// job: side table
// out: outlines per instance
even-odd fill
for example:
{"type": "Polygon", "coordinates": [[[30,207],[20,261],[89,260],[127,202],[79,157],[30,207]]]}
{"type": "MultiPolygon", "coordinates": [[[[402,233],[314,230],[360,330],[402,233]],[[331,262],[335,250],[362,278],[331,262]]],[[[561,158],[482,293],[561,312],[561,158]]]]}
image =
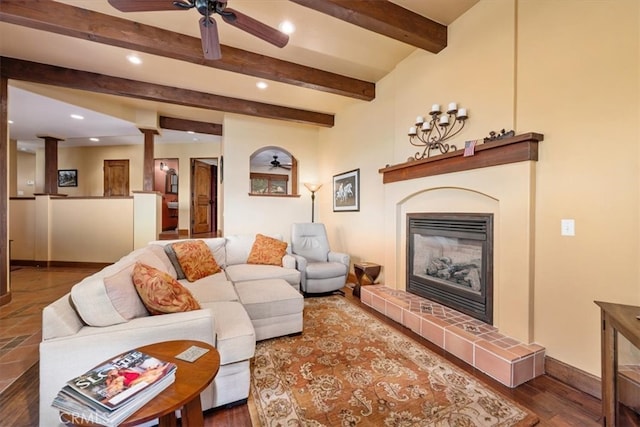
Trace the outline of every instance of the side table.
{"type": "MultiPolygon", "coordinates": [[[[175,427],[177,423],[175,411],[181,408],[181,426],[185,427],[192,426],[200,427],[204,425],[200,394],[214,379],[220,367],[220,357],[218,351],[208,343],[190,340],[178,340],[157,343],[136,348],[141,351],[162,360],[173,362],[177,365],[176,377],[175,382],[161,392],[153,399],[123,422],[120,427],[134,426],[158,418],[160,427],[175,427]],[[194,362],[187,362],[174,357],[193,345],[210,350],[194,362]]],[[[81,426],[94,426],[96,425],[65,413],[61,413],[61,419],[72,425],[81,426]]]]}
{"type": "Polygon", "coordinates": [[[363,280],[362,279],[366,277],[373,285],[381,270],[381,265],[375,263],[367,262],[360,262],[358,263],[354,263],[354,271],[357,281],[357,283],[353,290],[353,296],[360,298],[360,293],[363,280]]]}

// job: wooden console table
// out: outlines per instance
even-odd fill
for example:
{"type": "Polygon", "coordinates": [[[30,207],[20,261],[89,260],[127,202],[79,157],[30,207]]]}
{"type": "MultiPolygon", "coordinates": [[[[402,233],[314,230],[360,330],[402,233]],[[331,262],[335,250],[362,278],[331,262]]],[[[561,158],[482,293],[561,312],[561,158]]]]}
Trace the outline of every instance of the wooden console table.
{"type": "Polygon", "coordinates": [[[602,387],[602,401],[603,427],[612,427],[617,426],[619,397],[618,392],[618,333],[620,333],[636,347],[640,349],[640,320],[636,317],[640,315],[640,307],[596,301],[595,302],[601,309],[602,333],[601,331],[602,375],[601,381],[602,387]]]}

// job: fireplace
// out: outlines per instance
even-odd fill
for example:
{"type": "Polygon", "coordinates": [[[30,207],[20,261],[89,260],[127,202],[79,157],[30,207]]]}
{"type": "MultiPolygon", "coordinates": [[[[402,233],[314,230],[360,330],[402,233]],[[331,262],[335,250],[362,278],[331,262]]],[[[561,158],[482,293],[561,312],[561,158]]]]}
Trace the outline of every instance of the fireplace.
{"type": "Polygon", "coordinates": [[[407,213],[407,291],[442,304],[487,323],[493,324],[493,214],[459,213],[407,213]]]}

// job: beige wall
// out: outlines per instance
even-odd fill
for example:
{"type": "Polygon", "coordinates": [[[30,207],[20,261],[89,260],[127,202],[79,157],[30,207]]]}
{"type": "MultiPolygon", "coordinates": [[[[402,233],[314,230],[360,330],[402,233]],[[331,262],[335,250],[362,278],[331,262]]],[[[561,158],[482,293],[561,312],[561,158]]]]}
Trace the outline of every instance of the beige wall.
{"type": "Polygon", "coordinates": [[[17,151],[16,156],[16,167],[17,173],[10,176],[15,177],[16,185],[16,190],[11,192],[11,196],[26,197],[33,196],[35,191],[35,185],[36,155],[33,153],[17,151]]]}
{"type": "Polygon", "coordinates": [[[278,121],[235,116],[230,115],[225,118],[224,125],[224,234],[265,233],[282,235],[285,240],[289,242],[291,224],[295,222],[311,222],[311,205],[310,194],[301,183],[309,181],[317,181],[318,130],[312,126],[286,124],[278,121]],[[249,158],[256,150],[266,146],[276,146],[285,149],[298,160],[299,172],[299,197],[270,197],[250,196],[250,165],[249,158]]]}
{"type": "Polygon", "coordinates": [[[537,188],[535,322],[536,340],[548,347],[549,355],[598,375],[600,358],[599,311],[592,301],[597,300],[636,305],[640,303],[638,235],[639,213],[638,193],[639,101],[639,1],[553,1],[520,2],[519,30],[517,119],[519,128],[538,130],[546,134],[539,162],[537,188]],[[576,222],[576,237],[561,237],[559,231],[561,218],[573,218],[576,222]]]}
{"type": "MultiPolygon", "coordinates": [[[[546,347],[548,355],[593,374],[600,376],[600,345],[599,312],[592,300],[636,304],[640,303],[638,262],[639,102],[639,3],[635,0],[606,1],[556,0],[497,0],[480,2],[449,27],[449,46],[437,56],[417,50],[378,84],[376,101],[338,113],[335,128],[320,132],[322,180],[329,182],[333,173],[360,167],[362,176],[360,213],[332,213],[329,197],[321,201],[322,215],[336,242],[344,243],[353,258],[395,264],[397,225],[395,216],[398,198],[376,171],[386,164],[402,163],[417,150],[409,145],[406,133],[416,116],[425,114],[431,104],[455,101],[469,109],[468,126],[454,143],[487,136],[490,130],[515,129],[517,133],[538,132],[545,134],[536,168],[533,230],[535,247],[531,315],[533,322],[532,340],[546,347]],[[560,219],[576,219],[576,237],[560,237],[560,219]]],[[[397,286],[396,265],[386,265],[384,280],[389,286],[397,286]]],[[[422,179],[402,183],[407,193],[423,191],[426,185],[422,179]]],[[[441,185],[446,185],[447,177],[440,177],[441,185]]]]}

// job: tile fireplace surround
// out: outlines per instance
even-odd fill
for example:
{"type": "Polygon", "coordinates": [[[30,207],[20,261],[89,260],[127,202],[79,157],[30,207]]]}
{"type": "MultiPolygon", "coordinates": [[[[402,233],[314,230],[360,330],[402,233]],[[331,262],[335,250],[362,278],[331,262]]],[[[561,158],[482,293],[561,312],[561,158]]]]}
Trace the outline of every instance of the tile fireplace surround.
{"type": "Polygon", "coordinates": [[[361,302],[404,326],[507,386],[516,387],[544,373],[544,364],[545,348],[535,344],[525,344],[501,334],[496,328],[471,317],[416,295],[399,290],[395,290],[383,285],[370,285],[361,288],[361,302]]]}

